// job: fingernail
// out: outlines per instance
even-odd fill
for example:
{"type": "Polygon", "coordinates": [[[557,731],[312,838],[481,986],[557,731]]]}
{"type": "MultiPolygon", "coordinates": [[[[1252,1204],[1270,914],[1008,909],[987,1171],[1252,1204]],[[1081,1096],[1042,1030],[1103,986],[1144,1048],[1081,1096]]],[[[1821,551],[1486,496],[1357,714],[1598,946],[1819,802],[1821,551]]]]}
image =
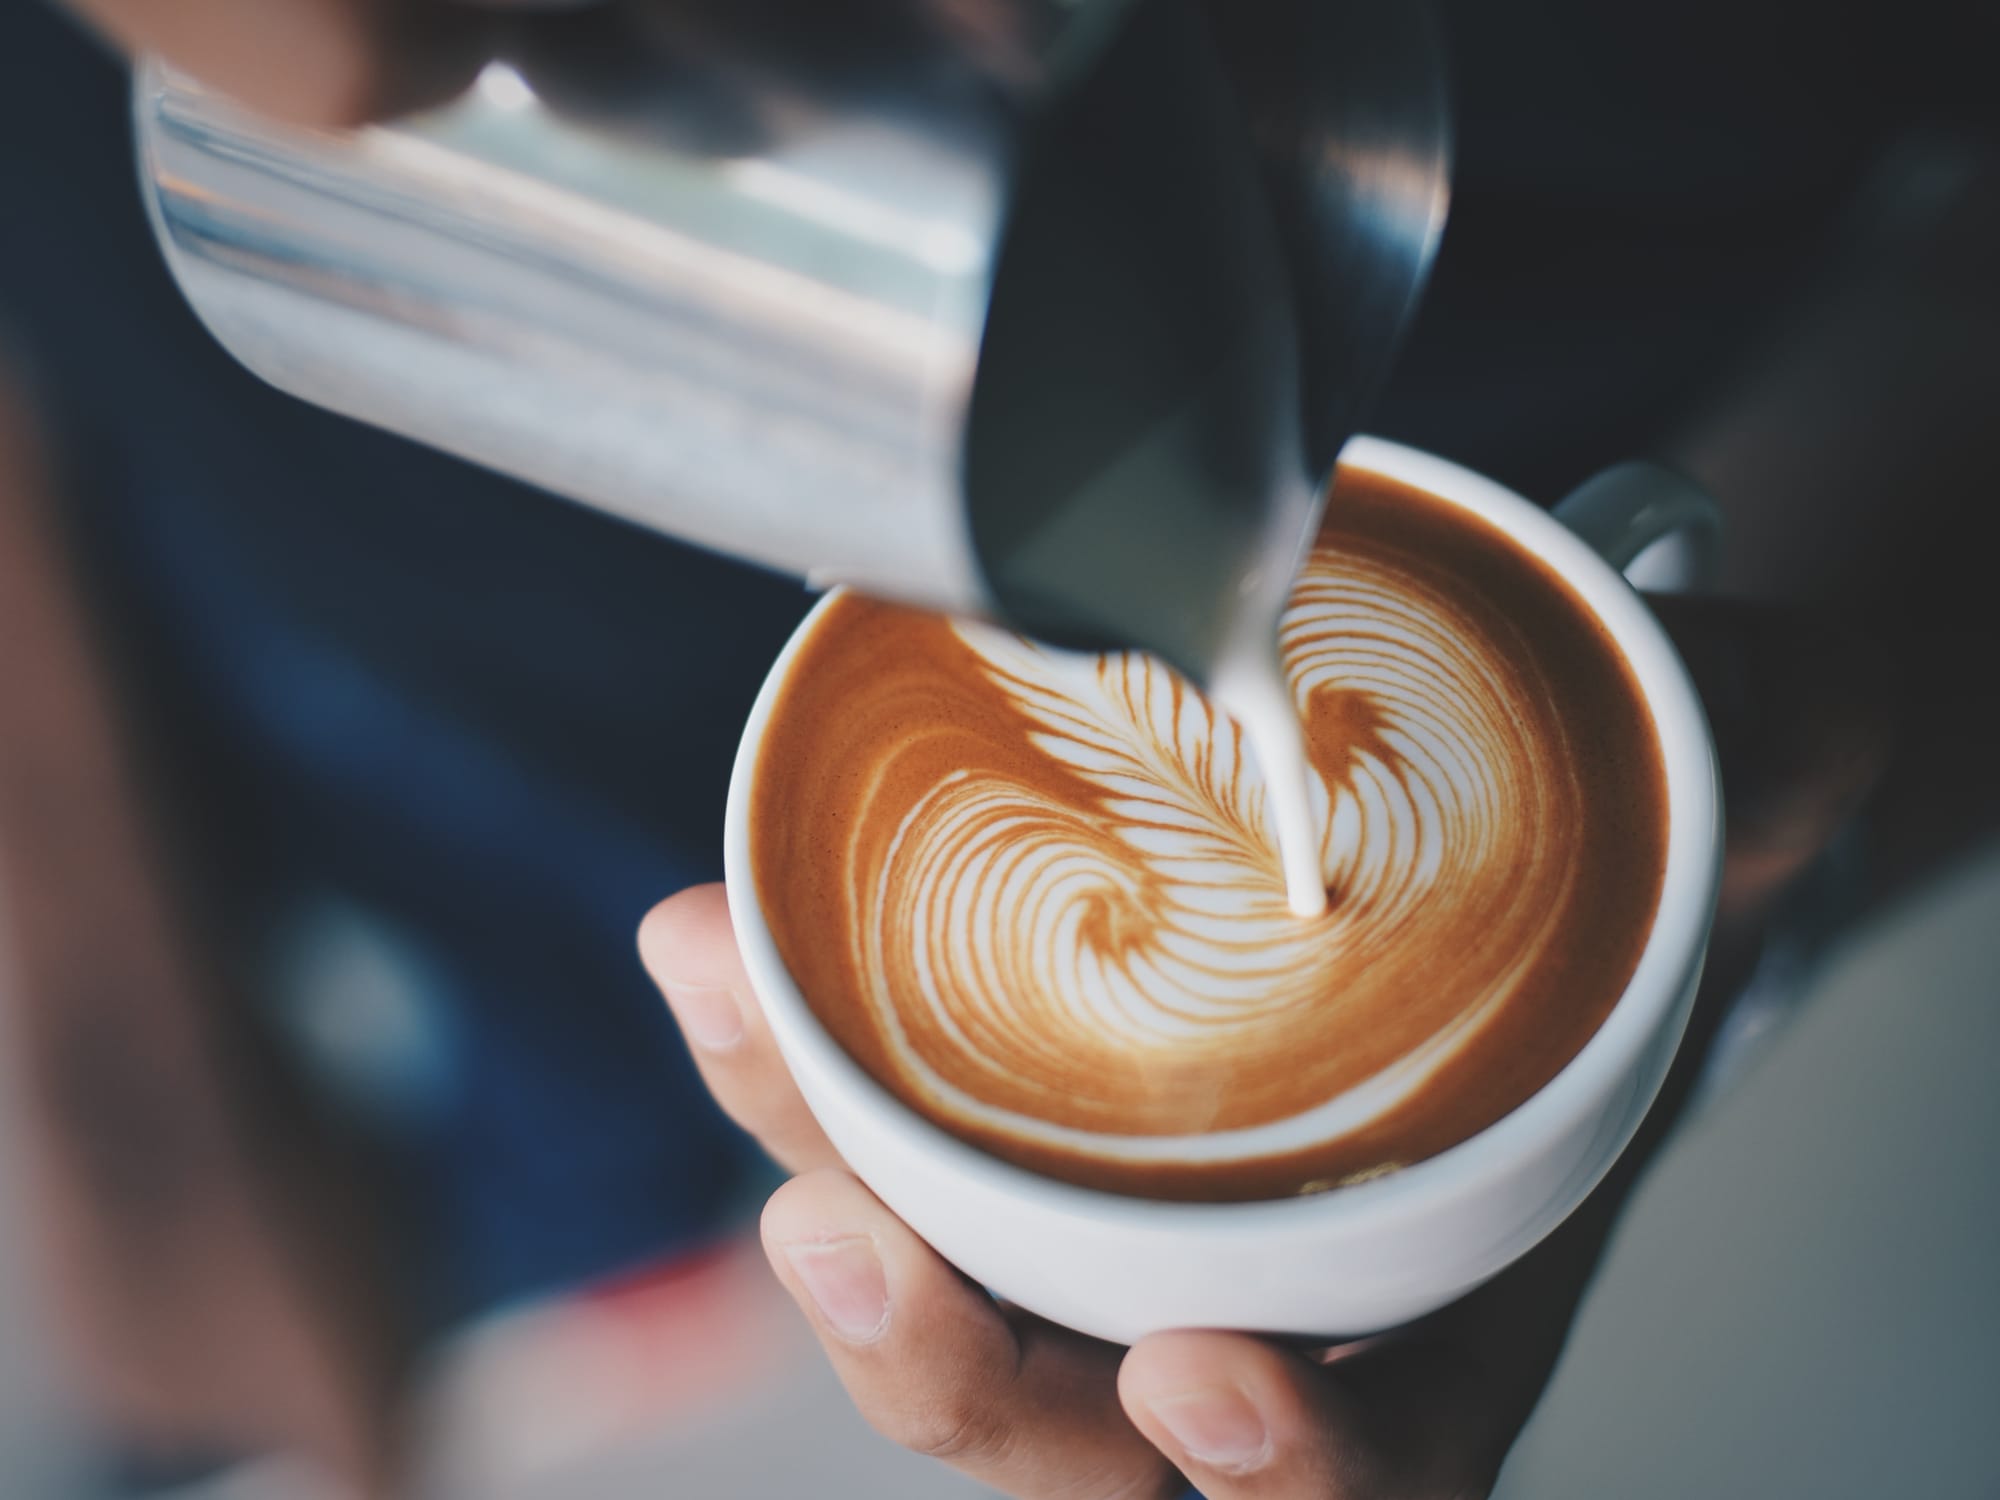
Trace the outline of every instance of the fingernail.
{"type": "Polygon", "coordinates": [[[663,986],[665,995],[689,1040],[705,1051],[725,1052],[740,1044],[744,1035],[742,1014],[732,992],[725,986],[671,984],[663,986]]]}
{"type": "Polygon", "coordinates": [[[858,1344],[874,1343],[886,1330],[889,1319],[889,1302],[885,1271],[872,1240],[865,1235],[825,1241],[795,1244],[784,1248],[788,1264],[826,1323],[841,1339],[858,1344]]]}
{"type": "Polygon", "coordinates": [[[1270,1434],[1259,1412],[1241,1392],[1232,1387],[1217,1387],[1154,1399],[1148,1404],[1152,1413],[1190,1457],[1209,1467],[1233,1474],[1245,1474],[1263,1467],[1271,1456],[1270,1434]]]}

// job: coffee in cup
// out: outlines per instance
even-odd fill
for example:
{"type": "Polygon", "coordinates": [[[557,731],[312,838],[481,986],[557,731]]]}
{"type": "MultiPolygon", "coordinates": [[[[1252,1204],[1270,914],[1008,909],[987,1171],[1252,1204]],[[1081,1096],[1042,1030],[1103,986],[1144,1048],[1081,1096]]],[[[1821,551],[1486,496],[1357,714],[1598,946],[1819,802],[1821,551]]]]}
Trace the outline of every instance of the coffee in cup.
{"type": "Polygon", "coordinates": [[[824,608],[794,653],[761,738],[749,815],[751,873],[777,952],[821,1025],[880,1086],[932,1124],[1006,1162],[1089,1188],[1143,1198],[1238,1201],[1286,1198],[1390,1174],[1472,1137],[1532,1097],[1581,1050],[1625,991],[1652,931],[1666,867],[1668,804],[1660,743],[1644,692],[1601,620],[1554,568],[1482,516],[1379,473],[1344,472],[1281,626],[1284,676],[1306,732],[1327,912],[1307,922],[1292,914],[1262,773],[1238,725],[1154,658],[1063,654],[995,630],[844,595],[824,608]]]}

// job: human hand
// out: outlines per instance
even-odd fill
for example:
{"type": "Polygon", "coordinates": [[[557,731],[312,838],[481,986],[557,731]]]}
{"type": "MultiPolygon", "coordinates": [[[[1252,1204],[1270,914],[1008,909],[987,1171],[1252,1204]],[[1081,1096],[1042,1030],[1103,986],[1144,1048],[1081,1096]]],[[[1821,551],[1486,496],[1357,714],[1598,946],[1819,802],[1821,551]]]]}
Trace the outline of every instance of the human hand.
{"type": "MultiPolygon", "coordinates": [[[[323,128],[349,127],[445,101],[464,89],[496,54],[519,64],[520,21],[529,15],[589,11],[601,0],[67,0],[73,9],[123,51],[158,56],[281,123],[323,128]]],[[[924,0],[877,10],[803,0],[747,7],[734,0],[659,0],[608,7],[600,30],[557,28],[588,57],[648,50],[654,85],[667,89],[697,87],[688,70],[705,69],[743,88],[787,54],[822,65],[870,35],[893,37],[901,24],[949,35],[1000,77],[1032,66],[1016,13],[1001,0],[924,0]],[[758,49],[752,58],[734,53],[746,41],[758,49]]]]}
{"type": "Polygon", "coordinates": [[[479,41],[494,12],[575,8],[580,0],[69,0],[73,8],[124,51],[158,55],[269,116],[289,123],[325,128],[346,127],[447,96],[468,82],[482,59],[479,41]]]}
{"type": "Polygon", "coordinates": [[[994,1301],[937,1256],[845,1169],[787,1074],[735,948],[721,887],[688,890],[648,916],[639,943],[718,1102],[794,1175],[765,1208],[762,1234],[773,1269],[804,1310],[858,1408],[887,1437],[1023,1500],[1105,1500],[1177,1495],[1191,1481],[1210,1499],[1336,1497],[1399,1500],[1485,1495],[1547,1380],[1606,1235],[1636,1176],[1675,1118],[1721,1008],[1746,975],[1773,900],[1824,845],[1870,783],[1885,756],[1887,712],[1862,646],[1796,619],[1714,601],[1660,600],[1659,610],[1689,663],[1714,721],[1732,809],[1724,887],[1705,992],[1676,1069],[1635,1145],[1585,1206],[1530,1255],[1453,1307],[1393,1336],[1312,1356],[1255,1337],[1212,1331],[1159,1334],[1126,1351],[1079,1336],[994,1301]]]}

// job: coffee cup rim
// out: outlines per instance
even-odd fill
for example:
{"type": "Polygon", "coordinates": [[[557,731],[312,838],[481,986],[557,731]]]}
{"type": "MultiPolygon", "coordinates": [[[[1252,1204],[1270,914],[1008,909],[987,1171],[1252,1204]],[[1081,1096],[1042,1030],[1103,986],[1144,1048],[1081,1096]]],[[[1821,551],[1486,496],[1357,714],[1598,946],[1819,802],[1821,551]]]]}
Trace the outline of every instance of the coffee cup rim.
{"type": "MultiPolygon", "coordinates": [[[[846,589],[831,590],[800,622],[765,678],[738,747],[725,812],[725,870],[730,913],[744,962],[789,1066],[805,1066],[945,1168],[994,1193],[1092,1219],[1187,1234],[1260,1234],[1309,1223],[1323,1228],[1342,1219],[1375,1223],[1424,1214],[1468,1185],[1534,1155],[1634,1071],[1702,967],[1722,876],[1722,802],[1714,744],[1694,683],[1663,628],[1619,572],[1548,512],[1492,479],[1445,459],[1386,439],[1360,435],[1344,449],[1340,466],[1399,481],[1499,526],[1513,541],[1554,568],[1607,630],[1637,680],[1658,736],[1667,788],[1667,850],[1660,897],[1637,967],[1603,1022],[1571,1060],[1522,1104],[1453,1146],[1380,1177],[1293,1198],[1210,1202],[1143,1198],[1066,1182],[1002,1160],[955,1136],[913,1110],[865,1071],[822,1025],[781,957],[756,893],[748,821],[757,760],[778,696],[803,645],[846,589]]],[[[1623,1150],[1622,1140],[1572,1200],[1579,1203],[1623,1150]]],[[[1630,1110],[1633,1129],[1646,1111],[1630,1110]]]]}

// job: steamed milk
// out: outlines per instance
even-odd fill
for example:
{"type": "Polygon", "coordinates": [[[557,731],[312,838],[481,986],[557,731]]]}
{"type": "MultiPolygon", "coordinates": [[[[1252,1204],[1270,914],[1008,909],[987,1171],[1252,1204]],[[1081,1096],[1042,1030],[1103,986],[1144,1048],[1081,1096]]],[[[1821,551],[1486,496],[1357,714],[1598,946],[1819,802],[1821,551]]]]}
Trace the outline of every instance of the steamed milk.
{"type": "Polygon", "coordinates": [[[1327,909],[1324,871],[1312,797],[1315,775],[1301,721],[1280,661],[1274,656],[1268,663],[1257,659],[1219,677],[1210,696],[1238,725],[1247,738],[1265,785],[1269,817],[1292,913],[1303,921],[1319,918],[1327,909]]]}

